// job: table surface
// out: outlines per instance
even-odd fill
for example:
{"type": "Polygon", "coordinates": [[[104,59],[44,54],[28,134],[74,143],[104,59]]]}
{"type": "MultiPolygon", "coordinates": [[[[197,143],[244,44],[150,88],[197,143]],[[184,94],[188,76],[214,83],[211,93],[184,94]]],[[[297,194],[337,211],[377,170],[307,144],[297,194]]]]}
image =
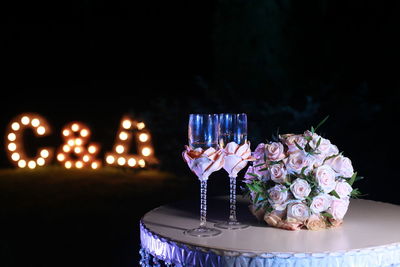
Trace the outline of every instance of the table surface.
{"type": "MultiPolygon", "coordinates": [[[[245,229],[233,230],[223,230],[220,236],[203,238],[193,237],[183,234],[184,230],[199,227],[199,204],[196,200],[184,201],[162,206],[151,211],[144,215],[142,222],[145,228],[159,237],[185,245],[190,245],[207,249],[223,251],[233,251],[241,253],[253,253],[257,254],[268,253],[325,253],[340,252],[396,245],[400,243],[400,206],[391,204],[367,200],[351,200],[349,209],[344,219],[344,224],[340,227],[326,230],[316,231],[303,230],[291,231],[269,227],[263,221],[259,222],[250,212],[248,208],[249,202],[238,197],[238,220],[251,226],[245,229]]],[[[216,223],[224,220],[228,217],[229,205],[227,197],[220,197],[208,199],[208,226],[212,226],[216,223]]]]}

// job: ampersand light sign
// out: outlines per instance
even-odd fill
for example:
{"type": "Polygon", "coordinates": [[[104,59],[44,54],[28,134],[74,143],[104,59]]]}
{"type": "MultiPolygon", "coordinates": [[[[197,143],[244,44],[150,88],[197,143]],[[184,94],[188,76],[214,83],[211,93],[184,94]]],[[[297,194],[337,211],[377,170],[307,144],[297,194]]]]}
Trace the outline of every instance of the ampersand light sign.
{"type": "MultiPolygon", "coordinates": [[[[107,165],[134,168],[143,168],[149,164],[156,164],[158,161],[154,154],[154,149],[151,142],[151,134],[146,128],[144,122],[139,122],[135,120],[130,116],[124,116],[121,122],[116,138],[112,152],[105,153],[105,160],[107,165]],[[132,144],[136,144],[138,153],[133,155],[129,153],[132,144]]],[[[50,147],[39,148],[34,157],[29,157],[24,148],[25,144],[23,138],[24,130],[31,129],[36,137],[40,137],[49,135],[51,129],[45,118],[36,113],[24,113],[16,117],[12,120],[7,128],[5,139],[5,144],[8,157],[12,164],[20,168],[27,168],[34,169],[38,167],[49,165],[53,161],[54,149],[50,147]]],[[[88,126],[81,122],[75,121],[65,125],[61,131],[61,134],[63,142],[57,150],[57,162],[68,169],[73,168],[81,169],[86,168],[98,169],[102,166],[102,162],[98,157],[101,148],[99,144],[90,141],[91,132],[88,126]]]]}
{"type": "Polygon", "coordinates": [[[6,149],[8,157],[12,164],[18,167],[23,168],[27,167],[34,170],[38,166],[44,166],[50,163],[53,157],[53,149],[48,147],[39,148],[35,157],[30,157],[26,154],[25,147],[27,144],[24,143],[23,136],[25,130],[30,129],[32,130],[35,136],[40,137],[46,136],[50,134],[51,128],[45,119],[40,115],[33,113],[25,113],[16,117],[12,120],[7,128],[5,142],[6,149]]]}

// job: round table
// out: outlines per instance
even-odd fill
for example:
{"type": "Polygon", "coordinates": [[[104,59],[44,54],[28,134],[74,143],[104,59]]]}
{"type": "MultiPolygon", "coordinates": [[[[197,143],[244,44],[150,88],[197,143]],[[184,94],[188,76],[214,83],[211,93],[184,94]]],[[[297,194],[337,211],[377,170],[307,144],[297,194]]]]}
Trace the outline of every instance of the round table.
{"type": "MultiPolygon", "coordinates": [[[[373,266],[400,266],[400,206],[368,200],[352,200],[342,226],[328,230],[314,231],[307,230],[291,231],[268,227],[263,221],[259,222],[249,211],[247,200],[238,197],[238,220],[251,226],[247,228],[238,230],[222,230],[222,234],[214,237],[197,238],[183,234],[185,230],[197,227],[199,223],[199,203],[193,200],[180,202],[159,207],[145,214],[140,223],[142,266],[195,266],[214,267],[225,266],[240,267],[301,266],[332,266],[339,267],[350,266],[354,267],[373,266]]],[[[216,223],[228,219],[229,205],[227,196],[208,199],[208,226],[212,226],[216,223]]]]}

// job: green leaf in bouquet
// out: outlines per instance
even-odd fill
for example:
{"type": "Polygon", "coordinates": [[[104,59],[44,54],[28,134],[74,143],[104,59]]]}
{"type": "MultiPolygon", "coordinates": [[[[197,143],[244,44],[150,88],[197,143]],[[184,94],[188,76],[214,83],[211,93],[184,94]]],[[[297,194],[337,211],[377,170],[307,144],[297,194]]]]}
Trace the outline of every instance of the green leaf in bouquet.
{"type": "Polygon", "coordinates": [[[304,136],[304,139],[308,141],[308,142],[312,141],[312,137],[310,136],[304,136]]]}
{"type": "Polygon", "coordinates": [[[354,188],[356,189],[353,189],[350,195],[352,198],[358,198],[362,196],[366,196],[362,194],[361,193],[358,188],[354,188]]]}
{"type": "Polygon", "coordinates": [[[328,218],[333,218],[333,217],[330,213],[326,212],[322,212],[321,215],[328,218]]]}
{"type": "Polygon", "coordinates": [[[256,204],[257,203],[259,199],[260,193],[258,193],[260,192],[256,193],[256,195],[253,200],[253,204],[256,204]]]}
{"type": "Polygon", "coordinates": [[[302,177],[305,177],[305,173],[304,173],[307,168],[307,166],[306,166],[302,168],[300,174],[302,177]]]}
{"type": "Polygon", "coordinates": [[[316,147],[317,148],[320,146],[322,138],[320,137],[317,142],[316,147]]]}
{"type": "Polygon", "coordinates": [[[354,173],[351,178],[346,181],[348,182],[351,187],[355,181],[357,176],[357,172],[354,172],[354,173]]]}
{"type": "Polygon", "coordinates": [[[258,171],[265,171],[269,169],[267,168],[263,168],[258,171]]]}
{"type": "Polygon", "coordinates": [[[285,192],[289,191],[290,188],[288,187],[286,188],[281,190],[281,192],[285,192]]]}
{"type": "Polygon", "coordinates": [[[319,128],[326,122],[329,117],[329,115],[325,117],[315,128],[313,132],[314,134],[316,132],[318,128],[319,128]]]}
{"type": "Polygon", "coordinates": [[[248,172],[247,174],[254,177],[258,178],[259,176],[256,174],[248,172]]]}
{"type": "MultiPolygon", "coordinates": [[[[315,133],[315,130],[313,126],[311,126],[311,132],[314,133],[315,133]]],[[[310,139],[309,141],[311,141],[310,139]]]]}
{"type": "Polygon", "coordinates": [[[271,161],[270,160],[269,165],[274,165],[279,164],[282,162],[280,161],[271,161]]]}
{"type": "Polygon", "coordinates": [[[303,149],[295,140],[294,142],[296,146],[299,150],[303,150],[303,149]]]}
{"type": "Polygon", "coordinates": [[[329,194],[336,197],[336,198],[340,199],[340,197],[336,191],[334,190],[332,190],[329,194]]]}

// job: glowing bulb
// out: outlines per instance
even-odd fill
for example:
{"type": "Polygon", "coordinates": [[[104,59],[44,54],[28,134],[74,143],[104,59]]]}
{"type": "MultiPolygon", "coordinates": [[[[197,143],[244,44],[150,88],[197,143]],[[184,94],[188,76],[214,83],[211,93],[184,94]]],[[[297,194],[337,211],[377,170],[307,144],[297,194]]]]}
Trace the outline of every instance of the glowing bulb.
{"type": "Polygon", "coordinates": [[[63,131],[63,135],[65,136],[69,136],[70,135],[70,131],[66,129],[64,130],[63,131]]]}
{"type": "Polygon", "coordinates": [[[68,162],[65,162],[65,168],[70,169],[72,167],[72,163],[70,161],[66,161],[68,162]]]}
{"type": "Polygon", "coordinates": [[[144,166],[145,168],[145,161],[142,159],[141,158],[138,162],[139,166],[143,168],[144,166]]]}
{"type": "Polygon", "coordinates": [[[128,138],[128,134],[125,132],[121,132],[119,136],[120,139],[123,140],[127,140],[128,138]]]}
{"type": "Polygon", "coordinates": [[[91,158],[87,155],[85,155],[84,157],[83,155],[83,160],[84,162],[88,162],[90,159],[91,158]]]}
{"type": "Polygon", "coordinates": [[[75,142],[73,139],[71,139],[67,141],[67,144],[70,146],[74,146],[75,142]]]}
{"type": "Polygon", "coordinates": [[[125,164],[126,162],[125,158],[121,157],[117,159],[119,160],[117,161],[120,166],[126,165],[125,164]]]}
{"type": "Polygon", "coordinates": [[[49,156],[49,151],[45,149],[43,149],[43,151],[42,149],[40,153],[41,157],[46,158],[49,156]]]}
{"type": "Polygon", "coordinates": [[[141,129],[145,128],[145,124],[143,122],[139,122],[138,124],[137,122],[137,126],[138,130],[143,130],[141,129]]]}
{"type": "Polygon", "coordinates": [[[83,163],[81,161],[77,161],[75,165],[77,169],[78,168],[79,169],[83,167],[83,163]]]}
{"type": "Polygon", "coordinates": [[[95,146],[92,145],[88,147],[88,150],[90,154],[94,154],[96,151],[97,150],[95,146]]]}
{"type": "Polygon", "coordinates": [[[124,152],[124,147],[122,145],[118,145],[116,148],[116,152],[120,154],[124,152]]]}
{"type": "Polygon", "coordinates": [[[64,145],[63,147],[63,151],[67,153],[71,150],[70,146],[68,145],[64,145]]]}
{"type": "Polygon", "coordinates": [[[25,116],[21,118],[21,123],[24,125],[28,125],[30,121],[29,117],[25,116]]]}
{"type": "Polygon", "coordinates": [[[15,151],[17,147],[15,143],[9,143],[8,146],[8,150],[13,151],[15,151]]]}
{"type": "Polygon", "coordinates": [[[71,126],[72,131],[75,132],[79,131],[79,125],[75,123],[71,126]]]}
{"type": "Polygon", "coordinates": [[[33,127],[37,127],[41,124],[40,123],[39,119],[35,118],[36,119],[32,119],[31,124],[33,127]]]}
{"type": "Polygon", "coordinates": [[[20,157],[19,153],[13,153],[11,156],[11,157],[13,161],[17,161],[21,158],[20,157]]]}
{"type": "Polygon", "coordinates": [[[89,134],[88,130],[84,129],[80,131],[80,135],[83,137],[89,136],[87,135],[89,134]]]}
{"type": "Polygon", "coordinates": [[[115,162],[115,158],[113,156],[109,155],[108,157],[107,155],[106,162],[109,164],[113,164],[115,162]]]}
{"type": "Polygon", "coordinates": [[[75,147],[74,150],[75,153],[80,154],[82,152],[82,148],[80,147],[75,147]]]}
{"type": "Polygon", "coordinates": [[[123,128],[128,129],[130,129],[132,125],[131,121],[129,120],[124,120],[122,124],[123,128]]]}
{"type": "Polygon", "coordinates": [[[78,138],[76,139],[75,140],[75,145],[80,146],[82,145],[82,139],[78,138]]]}
{"type": "Polygon", "coordinates": [[[98,167],[98,163],[97,162],[93,162],[91,165],[92,169],[97,169],[98,167]]]}
{"type": "Polygon", "coordinates": [[[139,140],[142,142],[146,142],[148,139],[148,135],[145,133],[143,133],[139,135],[139,140]]]}
{"type": "Polygon", "coordinates": [[[30,161],[28,162],[28,166],[30,169],[34,169],[36,166],[36,162],[34,161],[30,161]]]}
{"type": "Polygon", "coordinates": [[[39,135],[43,135],[45,132],[46,131],[44,127],[42,126],[41,126],[37,128],[37,132],[39,135]]]}
{"type": "Polygon", "coordinates": [[[134,158],[130,158],[128,161],[128,165],[132,167],[136,165],[136,160],[134,158]]]}
{"type": "Polygon", "coordinates": [[[16,135],[14,133],[10,133],[9,135],[8,133],[8,140],[11,141],[15,141],[16,139],[16,135]]]}
{"type": "Polygon", "coordinates": [[[12,123],[11,127],[14,131],[18,131],[20,128],[20,127],[19,123],[15,122],[13,123],[12,123]]]}
{"type": "Polygon", "coordinates": [[[21,168],[25,168],[26,166],[26,161],[25,160],[21,160],[18,162],[18,166],[21,168]]]}
{"type": "Polygon", "coordinates": [[[44,166],[45,162],[46,161],[42,158],[40,156],[37,160],[37,165],[40,166],[44,166]]]}
{"type": "Polygon", "coordinates": [[[146,147],[142,149],[142,155],[145,156],[149,156],[151,153],[151,149],[147,147],[146,147]]]}
{"type": "Polygon", "coordinates": [[[61,153],[60,152],[57,156],[57,159],[60,161],[64,161],[65,159],[65,155],[61,153]]]}

